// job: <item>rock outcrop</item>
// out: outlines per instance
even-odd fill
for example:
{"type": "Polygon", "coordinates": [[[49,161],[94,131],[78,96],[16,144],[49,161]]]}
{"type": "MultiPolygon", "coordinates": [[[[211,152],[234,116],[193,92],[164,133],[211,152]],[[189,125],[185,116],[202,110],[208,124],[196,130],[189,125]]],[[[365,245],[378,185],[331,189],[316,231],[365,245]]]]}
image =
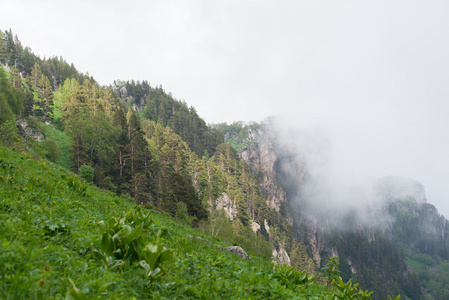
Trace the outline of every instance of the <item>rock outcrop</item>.
{"type": "Polygon", "coordinates": [[[285,191],[276,183],[276,167],[277,157],[274,145],[267,141],[265,142],[255,142],[250,145],[245,147],[241,150],[240,154],[250,167],[251,171],[258,179],[261,193],[266,200],[268,206],[274,208],[278,213],[280,210],[281,203],[286,202],[287,200],[285,191]]]}
{"type": "Polygon", "coordinates": [[[260,231],[261,226],[257,223],[251,220],[251,228],[254,233],[256,233],[260,231]]]}
{"type": "Polygon", "coordinates": [[[190,235],[186,236],[189,238],[194,238],[203,242],[211,245],[218,248],[222,251],[230,252],[231,253],[243,259],[248,260],[248,259],[251,260],[251,259],[244,249],[239,246],[234,246],[222,247],[218,245],[216,245],[212,243],[206,239],[203,238],[190,235]]]}
{"type": "Polygon", "coordinates": [[[227,193],[222,193],[218,198],[216,201],[216,209],[219,210],[224,210],[229,219],[232,220],[235,218],[238,212],[236,207],[230,198],[227,193]]]}
{"type": "Polygon", "coordinates": [[[274,248],[273,247],[272,254],[273,262],[275,263],[288,265],[290,266],[291,265],[291,261],[289,256],[286,250],[280,245],[279,245],[278,249],[274,248]]]}
{"type": "Polygon", "coordinates": [[[28,121],[27,121],[24,119],[18,119],[17,122],[20,127],[20,129],[24,132],[26,136],[30,137],[38,141],[42,141],[45,139],[45,135],[42,132],[33,130],[29,125],[28,121]]]}

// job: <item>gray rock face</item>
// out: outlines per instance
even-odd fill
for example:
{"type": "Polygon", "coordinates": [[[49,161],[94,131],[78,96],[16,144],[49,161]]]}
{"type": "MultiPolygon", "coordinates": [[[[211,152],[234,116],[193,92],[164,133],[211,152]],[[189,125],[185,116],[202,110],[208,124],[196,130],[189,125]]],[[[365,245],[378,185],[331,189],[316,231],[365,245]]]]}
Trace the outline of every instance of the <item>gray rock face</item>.
{"type": "Polygon", "coordinates": [[[138,112],[142,112],[144,108],[142,107],[144,106],[138,106],[138,105],[134,103],[132,106],[132,110],[138,112]]]}
{"type": "Polygon", "coordinates": [[[127,90],[125,86],[123,86],[120,90],[120,98],[122,98],[122,99],[127,97],[127,90]]]}
{"type": "Polygon", "coordinates": [[[248,259],[251,260],[251,259],[248,254],[244,251],[244,249],[239,246],[220,247],[220,246],[213,244],[209,241],[208,240],[203,238],[190,235],[186,236],[189,238],[194,238],[216,247],[220,249],[222,251],[226,251],[231,253],[243,259],[248,260],[248,259]]]}
{"type": "Polygon", "coordinates": [[[250,259],[250,258],[244,250],[239,246],[231,246],[224,248],[220,248],[223,250],[232,253],[241,258],[247,260],[245,259],[250,259]]]}
{"type": "Polygon", "coordinates": [[[264,219],[264,225],[267,232],[268,233],[270,233],[270,228],[266,219],[264,219]]]}
{"type": "Polygon", "coordinates": [[[30,137],[38,141],[42,141],[45,139],[45,135],[42,132],[36,131],[29,127],[29,123],[24,119],[18,119],[17,122],[21,129],[25,134],[25,135],[30,137]]]}
{"type": "Polygon", "coordinates": [[[221,209],[224,210],[229,219],[232,220],[235,218],[238,212],[236,207],[233,203],[229,196],[225,193],[222,193],[216,201],[216,209],[219,210],[221,209]]]}
{"type": "Polygon", "coordinates": [[[245,125],[241,123],[243,131],[232,131],[224,133],[225,140],[236,147],[239,154],[245,161],[248,165],[253,175],[257,178],[262,196],[264,197],[268,206],[279,212],[282,203],[287,201],[286,193],[277,183],[277,167],[279,164],[279,154],[276,146],[277,140],[277,134],[273,129],[270,119],[268,119],[263,123],[255,126],[250,124],[245,125]]]}
{"type": "Polygon", "coordinates": [[[272,252],[273,262],[276,263],[288,265],[290,266],[291,264],[290,258],[288,254],[285,249],[281,246],[280,245],[278,249],[275,248],[274,247],[272,252]]]}
{"type": "Polygon", "coordinates": [[[251,220],[251,228],[254,233],[257,233],[260,229],[261,228],[259,224],[251,220]]]}
{"type": "Polygon", "coordinates": [[[262,194],[266,200],[267,205],[275,209],[279,212],[281,203],[287,201],[285,191],[276,184],[276,172],[275,165],[277,160],[277,156],[273,144],[268,142],[254,142],[249,146],[243,148],[240,153],[243,159],[246,161],[250,168],[252,173],[259,179],[259,184],[262,194]]]}

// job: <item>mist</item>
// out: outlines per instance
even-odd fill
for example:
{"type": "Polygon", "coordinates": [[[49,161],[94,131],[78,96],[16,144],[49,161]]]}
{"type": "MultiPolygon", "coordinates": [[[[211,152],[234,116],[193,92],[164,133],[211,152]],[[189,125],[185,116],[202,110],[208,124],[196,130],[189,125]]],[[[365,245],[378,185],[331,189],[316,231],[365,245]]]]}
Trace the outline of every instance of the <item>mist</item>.
{"type": "Polygon", "coordinates": [[[0,15],[0,29],[12,29],[22,42],[40,56],[61,56],[83,72],[89,72],[101,85],[107,85],[118,79],[148,80],[153,86],[160,84],[177,98],[187,101],[209,123],[244,121],[259,121],[274,114],[289,122],[294,129],[313,128],[325,131],[330,145],[328,158],[335,173],[346,178],[379,177],[392,175],[416,179],[425,185],[428,199],[444,216],[449,216],[449,136],[447,132],[449,105],[449,32],[449,1],[327,1],[224,1],[133,1],[124,6],[122,1],[33,1],[19,0],[3,3],[0,15]]]}
{"type": "MultiPolygon", "coordinates": [[[[295,125],[280,117],[272,117],[262,122],[271,134],[270,138],[275,145],[278,158],[277,168],[279,179],[289,198],[289,202],[296,210],[297,214],[294,218],[308,218],[322,221],[344,230],[347,217],[354,216],[357,220],[357,224],[370,228],[381,228],[391,221],[382,208],[387,207],[389,199],[406,199],[412,196],[418,204],[426,202],[425,188],[416,179],[391,176],[373,176],[369,174],[363,164],[358,167],[355,161],[345,156],[340,156],[335,147],[338,138],[330,128],[296,128],[295,125]]],[[[358,147],[350,143],[350,147],[358,147]]],[[[369,160],[365,165],[370,165],[369,160]]]]}

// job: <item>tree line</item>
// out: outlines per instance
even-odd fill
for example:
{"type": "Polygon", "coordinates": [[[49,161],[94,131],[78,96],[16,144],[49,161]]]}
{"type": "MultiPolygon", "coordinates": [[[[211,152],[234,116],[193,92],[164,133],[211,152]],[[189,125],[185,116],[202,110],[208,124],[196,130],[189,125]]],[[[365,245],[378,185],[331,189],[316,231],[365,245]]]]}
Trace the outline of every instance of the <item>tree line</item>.
{"type": "MultiPolygon", "coordinates": [[[[78,71],[61,58],[42,59],[32,53],[31,49],[23,47],[17,37],[10,39],[13,33],[9,30],[4,32],[0,49],[1,62],[9,71],[0,68],[0,104],[10,109],[0,121],[24,118],[37,130],[46,131],[42,123],[48,123],[69,141],[67,153],[70,158],[66,166],[55,154],[46,156],[102,188],[118,194],[127,194],[138,204],[159,209],[175,217],[183,217],[189,224],[201,227],[204,231],[238,243],[252,251],[271,257],[272,245],[281,245],[289,252],[294,266],[317,270],[302,246],[293,239],[287,222],[268,206],[260,192],[258,183],[246,164],[231,146],[225,143],[223,135],[204,121],[193,107],[182,101],[177,100],[160,86],[153,87],[146,81],[115,81],[111,86],[101,86],[91,77],[78,71]],[[223,194],[227,194],[238,213],[232,220],[216,210],[217,200],[223,194]],[[250,229],[254,221],[261,227],[257,234],[250,229]],[[265,221],[270,227],[269,233],[265,225],[265,221]]],[[[61,147],[52,152],[64,152],[60,142],[52,141],[51,147],[61,147]]],[[[43,143],[33,142],[31,146],[37,149],[51,140],[47,137],[43,143]]]]}

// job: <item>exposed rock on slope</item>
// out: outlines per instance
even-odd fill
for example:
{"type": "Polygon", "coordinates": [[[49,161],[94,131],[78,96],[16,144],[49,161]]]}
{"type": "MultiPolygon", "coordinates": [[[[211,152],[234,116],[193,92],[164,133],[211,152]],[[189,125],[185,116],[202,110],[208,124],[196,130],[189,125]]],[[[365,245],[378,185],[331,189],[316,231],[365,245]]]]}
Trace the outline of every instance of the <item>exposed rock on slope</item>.
{"type": "Polygon", "coordinates": [[[216,209],[219,210],[224,210],[229,219],[232,220],[235,218],[238,212],[236,207],[233,203],[229,196],[225,193],[222,193],[216,201],[216,209]]]}
{"type": "Polygon", "coordinates": [[[19,119],[17,122],[20,127],[20,128],[25,134],[25,135],[30,137],[36,140],[37,141],[43,141],[45,138],[44,134],[42,132],[33,130],[29,125],[28,121],[27,121],[24,119],[19,119]]]}
{"type": "Polygon", "coordinates": [[[240,154],[250,167],[251,171],[257,178],[259,182],[260,190],[266,201],[268,206],[274,208],[279,212],[282,203],[287,201],[285,192],[276,182],[276,169],[275,169],[277,158],[273,144],[268,141],[264,141],[260,142],[255,142],[250,145],[245,147],[241,150],[240,154]]]}
{"type": "Polygon", "coordinates": [[[289,256],[286,250],[280,245],[277,250],[275,247],[272,252],[273,262],[281,264],[289,265],[289,266],[291,265],[291,261],[289,256]]]}
{"type": "MultiPolygon", "coordinates": [[[[364,288],[374,288],[377,299],[384,299],[392,289],[397,287],[412,299],[415,295],[409,287],[417,284],[416,278],[410,272],[405,262],[404,254],[410,251],[432,256],[436,260],[449,259],[449,222],[427,201],[424,185],[414,180],[395,177],[356,179],[357,182],[339,181],[327,171],[328,147],[326,135],[320,136],[320,132],[296,131],[289,128],[287,133],[274,131],[279,128],[268,121],[260,125],[236,123],[228,127],[229,131],[224,133],[226,139],[237,151],[247,164],[258,181],[260,190],[268,205],[276,210],[280,218],[286,220],[295,239],[303,244],[318,267],[324,267],[332,256],[339,257],[342,276],[347,280],[354,276],[364,288]],[[382,277],[383,282],[377,282],[382,277]]],[[[293,247],[287,246],[285,248],[267,222],[259,220],[261,230],[267,234],[277,247],[273,249],[273,260],[279,263],[296,265],[293,247]]],[[[260,230],[254,226],[254,231],[260,230]]]]}

